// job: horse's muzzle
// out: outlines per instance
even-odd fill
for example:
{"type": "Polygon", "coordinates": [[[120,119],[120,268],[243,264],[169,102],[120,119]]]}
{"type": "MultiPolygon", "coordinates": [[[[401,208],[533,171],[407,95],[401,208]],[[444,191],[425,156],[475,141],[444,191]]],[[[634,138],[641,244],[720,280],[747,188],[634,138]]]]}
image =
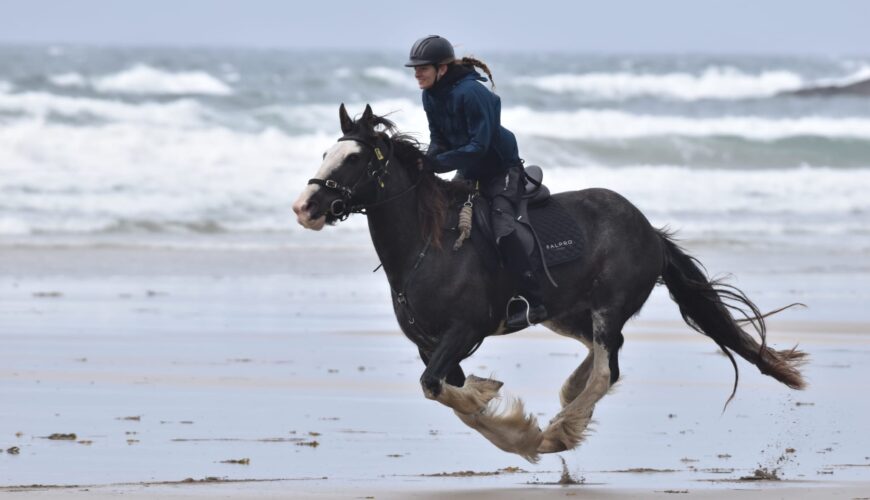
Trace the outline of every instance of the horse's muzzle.
{"type": "Polygon", "coordinates": [[[323,228],[326,222],[326,218],[325,214],[316,215],[318,208],[317,203],[312,201],[309,193],[303,192],[293,205],[293,210],[297,217],[297,222],[305,228],[319,231],[323,228]]]}

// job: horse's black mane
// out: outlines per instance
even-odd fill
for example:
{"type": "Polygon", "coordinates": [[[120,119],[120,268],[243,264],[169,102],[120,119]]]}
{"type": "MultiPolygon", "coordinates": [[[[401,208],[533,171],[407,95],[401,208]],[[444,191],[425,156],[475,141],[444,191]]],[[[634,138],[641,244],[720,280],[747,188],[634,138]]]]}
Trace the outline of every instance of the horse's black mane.
{"type": "MultiPolygon", "coordinates": [[[[416,166],[417,160],[422,158],[426,155],[423,149],[423,145],[411,134],[400,132],[394,122],[383,116],[374,115],[371,120],[373,125],[382,127],[383,131],[375,133],[391,143],[394,148],[393,153],[399,161],[412,175],[416,181],[418,176],[416,166]]],[[[463,183],[443,180],[433,173],[427,172],[422,175],[429,178],[441,188],[451,198],[468,196],[472,190],[463,183]]]]}
{"type": "MultiPolygon", "coordinates": [[[[430,171],[420,171],[417,167],[418,160],[424,158],[425,154],[422,144],[413,136],[399,131],[394,122],[383,116],[373,115],[369,124],[372,133],[390,143],[392,147],[392,155],[398,164],[407,171],[412,182],[417,183],[418,205],[419,220],[425,237],[431,236],[433,244],[440,248],[441,237],[448,220],[449,209],[464,201],[474,191],[464,183],[444,180],[430,171]],[[381,126],[381,131],[374,130],[381,126]]],[[[358,119],[354,124],[358,126],[362,125],[358,119]]]]}

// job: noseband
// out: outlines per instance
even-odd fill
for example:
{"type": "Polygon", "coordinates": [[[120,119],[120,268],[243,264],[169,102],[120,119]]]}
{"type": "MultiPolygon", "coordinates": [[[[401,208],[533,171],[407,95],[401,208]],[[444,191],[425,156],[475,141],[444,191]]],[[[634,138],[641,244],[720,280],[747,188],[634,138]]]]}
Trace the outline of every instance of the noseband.
{"type": "Polygon", "coordinates": [[[357,179],[353,185],[349,187],[341,184],[332,179],[323,179],[313,178],[308,181],[309,185],[314,184],[331,191],[337,192],[340,197],[330,204],[329,212],[340,221],[345,221],[352,213],[366,213],[367,209],[387,203],[403,195],[417,187],[419,180],[409,188],[398,194],[385,200],[378,201],[370,204],[358,203],[353,203],[353,197],[359,188],[371,182],[375,182],[379,189],[383,189],[385,185],[383,180],[389,173],[388,169],[393,155],[392,147],[387,147],[387,156],[383,154],[381,146],[388,146],[389,142],[378,138],[377,142],[373,143],[363,137],[346,135],[338,139],[338,141],[354,141],[369,148],[372,152],[372,156],[365,169],[357,179]]]}

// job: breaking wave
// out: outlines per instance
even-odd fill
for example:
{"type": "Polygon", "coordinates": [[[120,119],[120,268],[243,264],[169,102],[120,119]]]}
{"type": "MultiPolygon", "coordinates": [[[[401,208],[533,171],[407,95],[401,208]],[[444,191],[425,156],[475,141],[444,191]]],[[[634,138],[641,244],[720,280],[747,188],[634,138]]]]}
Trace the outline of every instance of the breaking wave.
{"type": "Polygon", "coordinates": [[[233,94],[233,89],[221,80],[203,71],[190,71],[172,72],[159,69],[143,64],[138,64],[120,72],[103,76],[87,78],[76,72],[53,75],[49,79],[53,84],[62,87],[91,87],[98,92],[124,94],[162,95],[209,95],[224,96],[233,94]]]}
{"type": "Polygon", "coordinates": [[[559,94],[575,94],[592,99],[623,100],[638,97],[653,97],[685,101],[708,99],[730,100],[771,97],[784,92],[825,85],[843,85],[870,78],[870,67],[863,66],[846,76],[812,81],[790,70],[766,70],[754,74],[745,72],[733,67],[712,66],[699,73],[674,72],[661,74],[624,72],[593,72],[581,74],[555,74],[542,76],[517,78],[512,83],[517,86],[528,86],[547,92],[559,94]]]}

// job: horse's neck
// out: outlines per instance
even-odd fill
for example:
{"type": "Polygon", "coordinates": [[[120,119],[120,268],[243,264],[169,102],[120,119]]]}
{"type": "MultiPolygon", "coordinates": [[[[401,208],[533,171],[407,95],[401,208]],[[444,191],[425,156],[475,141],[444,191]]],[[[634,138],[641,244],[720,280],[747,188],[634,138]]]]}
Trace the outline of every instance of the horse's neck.
{"type": "MultiPolygon", "coordinates": [[[[412,190],[385,204],[368,210],[368,222],[371,237],[379,258],[393,290],[402,291],[405,282],[425,244],[418,219],[416,189],[412,190]]],[[[403,186],[393,186],[384,194],[384,199],[397,195],[410,187],[410,182],[398,182],[403,186]]]]}

